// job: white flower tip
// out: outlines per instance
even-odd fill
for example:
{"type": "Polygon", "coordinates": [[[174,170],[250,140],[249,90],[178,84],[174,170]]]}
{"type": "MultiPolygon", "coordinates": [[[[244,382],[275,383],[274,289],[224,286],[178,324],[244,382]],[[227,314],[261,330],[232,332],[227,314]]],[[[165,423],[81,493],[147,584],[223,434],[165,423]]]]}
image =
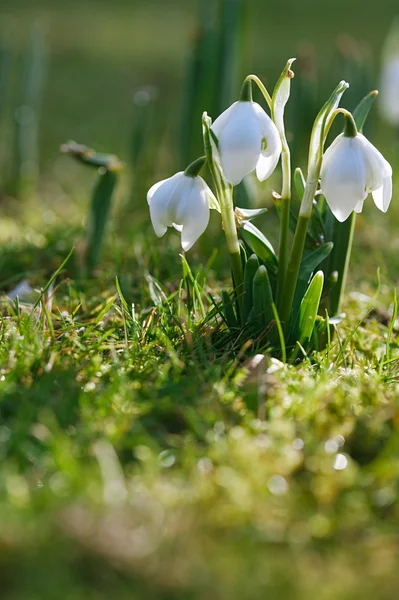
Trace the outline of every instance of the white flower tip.
{"type": "Polygon", "coordinates": [[[153,218],[152,221],[152,223],[154,231],[157,237],[159,238],[163,237],[167,230],[167,227],[161,224],[154,222],[153,218]]]}
{"type": "Polygon", "coordinates": [[[336,211],[331,210],[335,218],[341,223],[347,220],[351,213],[349,213],[349,214],[338,211],[334,210],[336,211]]]}
{"type": "Polygon", "coordinates": [[[190,250],[194,244],[195,242],[196,241],[190,242],[186,240],[184,242],[182,239],[181,246],[182,244],[182,249],[186,252],[190,250]]]}

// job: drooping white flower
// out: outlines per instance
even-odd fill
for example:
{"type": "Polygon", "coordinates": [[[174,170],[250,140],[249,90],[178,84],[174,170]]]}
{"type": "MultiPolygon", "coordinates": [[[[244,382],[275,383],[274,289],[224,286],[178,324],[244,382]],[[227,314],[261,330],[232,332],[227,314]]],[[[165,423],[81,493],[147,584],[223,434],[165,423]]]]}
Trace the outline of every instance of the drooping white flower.
{"type": "Polygon", "coordinates": [[[321,173],[321,191],[335,217],[342,222],[346,220],[353,211],[362,212],[363,202],[371,191],[376,206],[382,211],[386,212],[390,204],[392,193],[392,168],[382,155],[362,134],[358,133],[353,138],[340,134],[326,151],[323,157],[321,173]]]}
{"type": "Polygon", "coordinates": [[[384,62],[382,67],[380,87],[380,99],[379,106],[381,115],[390,125],[399,126],[399,55],[393,55],[384,62]]]}
{"type": "Polygon", "coordinates": [[[182,171],[153,185],[148,192],[147,196],[152,224],[157,236],[162,237],[170,226],[181,232],[181,243],[183,250],[188,251],[203,233],[208,225],[210,212],[209,201],[217,202],[212,192],[204,180],[199,175],[193,176],[187,175],[182,171]]]}
{"type": "Polygon", "coordinates": [[[277,127],[259,104],[251,101],[237,101],[221,114],[212,125],[212,129],[218,139],[218,148],[223,171],[228,182],[233,185],[237,185],[247,175],[256,169],[258,180],[263,181],[271,175],[277,165],[281,152],[281,142],[277,127]]]}

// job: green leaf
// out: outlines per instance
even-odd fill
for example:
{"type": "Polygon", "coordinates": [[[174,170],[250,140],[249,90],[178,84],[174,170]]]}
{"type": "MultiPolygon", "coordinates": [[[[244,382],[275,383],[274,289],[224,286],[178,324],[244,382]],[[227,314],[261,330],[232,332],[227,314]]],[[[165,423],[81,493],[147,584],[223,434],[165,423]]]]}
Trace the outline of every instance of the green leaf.
{"type": "Polygon", "coordinates": [[[242,240],[239,240],[240,252],[243,272],[245,270],[246,264],[248,259],[245,244],[242,240]]]}
{"type": "Polygon", "coordinates": [[[324,280],[324,275],[322,271],[318,271],[314,276],[302,300],[300,308],[299,319],[299,340],[302,344],[305,341],[309,340],[312,334],[319,306],[323,288],[324,280]]]}
{"type": "Polygon", "coordinates": [[[334,111],[337,107],[344,92],[350,86],[346,81],[341,81],[335,89],[329,99],[322,108],[316,118],[312,129],[309,152],[308,172],[315,161],[321,160],[327,122],[334,111]]]}
{"type": "Polygon", "coordinates": [[[278,262],[275,252],[271,244],[259,229],[258,229],[251,223],[245,220],[239,230],[241,236],[251,249],[258,257],[262,261],[266,264],[267,268],[271,270],[274,274],[277,272],[278,262]]]}
{"type": "Polygon", "coordinates": [[[321,246],[314,251],[307,255],[303,258],[300,267],[298,279],[303,281],[308,282],[311,275],[321,262],[326,259],[331,252],[334,246],[332,242],[328,242],[322,246],[321,246]]]}
{"type": "Polygon", "coordinates": [[[267,208],[249,209],[236,207],[235,210],[236,215],[240,220],[244,220],[249,221],[253,219],[266,213],[268,210],[267,208]]]}
{"type": "Polygon", "coordinates": [[[231,298],[227,291],[223,289],[222,294],[222,301],[224,310],[224,314],[226,322],[230,330],[239,329],[239,323],[234,311],[233,303],[231,298]]]}
{"type": "Polygon", "coordinates": [[[301,168],[297,167],[295,170],[294,175],[294,185],[300,201],[302,201],[303,196],[306,184],[305,178],[301,169],[301,168]]]}
{"type": "Polygon", "coordinates": [[[298,281],[293,304],[293,323],[296,322],[297,317],[303,297],[307,288],[312,275],[316,269],[330,254],[333,248],[333,242],[328,242],[309,254],[307,254],[302,260],[298,277],[298,281]]]}
{"type": "Polygon", "coordinates": [[[259,262],[258,258],[256,254],[252,254],[247,260],[244,272],[244,288],[242,310],[242,324],[245,325],[248,321],[251,310],[253,307],[253,283],[255,275],[259,267],[259,262]]]}
{"type": "Polygon", "coordinates": [[[253,292],[254,318],[255,322],[259,327],[263,329],[267,327],[273,319],[274,315],[272,306],[274,302],[269,278],[267,270],[264,265],[260,265],[255,274],[253,281],[253,292]]]}
{"type": "Polygon", "coordinates": [[[92,195],[89,218],[87,233],[87,240],[86,263],[89,271],[93,269],[98,263],[100,256],[109,215],[111,208],[112,198],[117,181],[117,172],[106,170],[100,173],[92,195]]]}
{"type": "Polygon", "coordinates": [[[378,90],[373,90],[362,99],[355,109],[353,113],[353,117],[355,121],[358,130],[361,132],[370,110],[374,102],[378,95],[378,90]]]}

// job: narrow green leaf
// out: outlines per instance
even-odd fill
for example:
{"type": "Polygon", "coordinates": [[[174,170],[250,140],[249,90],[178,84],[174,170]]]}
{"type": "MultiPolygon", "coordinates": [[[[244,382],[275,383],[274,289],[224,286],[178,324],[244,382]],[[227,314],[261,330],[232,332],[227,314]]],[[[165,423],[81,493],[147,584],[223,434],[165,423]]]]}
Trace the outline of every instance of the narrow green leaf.
{"type": "Polygon", "coordinates": [[[186,278],[193,284],[195,280],[190,267],[184,255],[180,254],[181,259],[182,263],[183,274],[183,278],[186,279],[186,278]]]}
{"type": "Polygon", "coordinates": [[[239,219],[246,220],[250,221],[251,220],[266,213],[268,210],[267,208],[249,209],[236,207],[235,212],[239,219]]]}
{"type": "Polygon", "coordinates": [[[322,271],[318,271],[314,276],[301,302],[299,318],[299,340],[302,344],[305,340],[309,340],[312,334],[319,306],[324,282],[324,275],[322,271]]]}
{"type": "Polygon", "coordinates": [[[121,289],[121,288],[118,276],[116,276],[115,281],[117,292],[119,296],[122,305],[127,314],[131,314],[126,300],[121,289]]]}
{"type": "Polygon", "coordinates": [[[277,329],[278,335],[281,351],[281,359],[283,363],[286,363],[286,346],[283,329],[277,309],[277,308],[274,303],[272,305],[272,309],[277,329]]]}
{"type": "Polygon", "coordinates": [[[41,292],[33,307],[33,309],[37,308],[37,307],[40,303],[43,297],[46,293],[56,278],[60,273],[68,262],[74,251],[74,248],[72,248],[65,259],[53,274],[41,292]]]}
{"type": "Polygon", "coordinates": [[[311,275],[321,262],[326,259],[331,252],[333,248],[334,244],[332,242],[328,242],[322,246],[321,246],[314,251],[303,258],[301,264],[298,278],[303,281],[308,282],[311,275]]]}
{"type": "Polygon", "coordinates": [[[362,99],[353,112],[353,116],[358,130],[361,132],[368,116],[370,110],[374,102],[378,95],[378,90],[373,90],[362,99]]]}
{"type": "Polygon", "coordinates": [[[269,278],[267,270],[264,265],[260,265],[255,274],[253,281],[253,294],[254,318],[257,325],[262,329],[267,327],[274,317],[272,306],[274,302],[269,278]]]}
{"type": "Polygon", "coordinates": [[[239,240],[240,252],[243,272],[245,269],[248,258],[246,249],[245,244],[242,240],[239,240]]]}
{"type": "Polygon", "coordinates": [[[295,170],[294,175],[294,185],[300,201],[302,201],[306,183],[305,178],[301,169],[301,168],[297,167],[295,170]]]}
{"type": "Polygon", "coordinates": [[[391,319],[389,324],[388,329],[386,344],[386,349],[385,360],[388,361],[390,360],[391,347],[391,343],[392,337],[394,330],[398,312],[398,305],[396,289],[395,287],[394,291],[393,310],[391,319]]]}
{"type": "Polygon", "coordinates": [[[315,120],[312,131],[311,136],[309,152],[309,156],[308,171],[311,165],[317,160],[321,160],[322,152],[324,141],[326,126],[329,118],[337,107],[344,92],[350,86],[346,81],[341,81],[335,89],[330,97],[318,114],[315,120]]]}
{"type": "Polygon", "coordinates": [[[251,223],[245,220],[239,230],[241,236],[251,249],[252,251],[256,253],[259,259],[265,263],[268,269],[275,273],[277,272],[278,264],[277,258],[274,250],[271,244],[259,229],[258,229],[251,223]]]}
{"type": "Polygon", "coordinates": [[[222,292],[222,301],[224,310],[224,314],[226,322],[230,330],[239,329],[239,323],[235,314],[232,300],[230,296],[225,289],[222,292]]]}
{"type": "Polygon", "coordinates": [[[105,172],[100,173],[94,189],[91,201],[87,235],[87,247],[86,260],[89,271],[97,265],[100,257],[106,228],[111,208],[112,198],[117,181],[117,173],[112,171],[105,170],[105,172]]]}
{"type": "Polygon", "coordinates": [[[304,257],[301,263],[298,279],[297,288],[296,288],[293,306],[293,323],[295,323],[299,313],[302,300],[307,289],[312,275],[316,269],[331,253],[333,246],[333,242],[328,242],[314,251],[304,257]]]}
{"type": "Polygon", "coordinates": [[[255,275],[259,267],[259,262],[258,258],[256,254],[252,254],[247,261],[244,272],[244,291],[243,295],[242,316],[242,324],[245,325],[248,321],[249,316],[252,308],[253,308],[253,283],[255,275]]]}

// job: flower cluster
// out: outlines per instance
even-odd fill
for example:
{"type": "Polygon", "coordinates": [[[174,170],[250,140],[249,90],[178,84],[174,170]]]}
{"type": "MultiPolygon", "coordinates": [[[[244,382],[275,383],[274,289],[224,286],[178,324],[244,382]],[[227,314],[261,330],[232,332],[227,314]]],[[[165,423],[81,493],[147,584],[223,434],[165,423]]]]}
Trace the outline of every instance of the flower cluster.
{"type": "MultiPolygon", "coordinates": [[[[321,172],[321,191],[335,217],[341,222],[347,219],[353,211],[361,212],[364,201],[371,191],[376,207],[385,213],[388,209],[392,194],[392,168],[381,154],[361,133],[356,132],[351,136],[344,133],[338,136],[324,154],[321,172]]],[[[254,171],[261,182],[270,177],[278,164],[282,148],[280,136],[275,124],[260,105],[252,100],[244,101],[239,100],[229,107],[213,123],[212,130],[217,139],[217,148],[221,167],[226,181],[233,186],[238,185],[246,176],[254,171]]],[[[216,201],[214,194],[198,173],[190,174],[181,172],[152,186],[147,195],[151,219],[156,235],[160,237],[164,235],[168,227],[175,227],[181,234],[182,249],[189,250],[206,229],[209,221],[209,202],[216,201]]]]}
{"type": "MultiPolygon", "coordinates": [[[[226,181],[234,186],[241,182],[243,178],[255,170],[259,180],[263,181],[269,177],[277,166],[281,152],[281,141],[276,127],[272,120],[258,103],[249,100],[236,102],[221,114],[212,125],[212,130],[217,139],[220,162],[226,181]]],[[[168,227],[174,227],[182,233],[181,241],[183,250],[189,250],[206,229],[209,219],[209,199],[214,199],[214,195],[203,179],[196,174],[188,176],[181,172],[152,186],[147,195],[152,223],[157,236],[162,238],[168,227]]]]}
{"type": "Polygon", "coordinates": [[[297,216],[291,209],[291,160],[284,122],[285,107],[290,95],[291,80],[295,76],[290,67],[295,59],[289,59],[271,95],[255,75],[249,75],[244,82],[239,99],[213,121],[205,112],[202,119],[205,156],[198,159],[183,171],[154,185],[147,194],[152,223],[156,234],[161,238],[170,226],[180,231],[183,250],[188,251],[207,228],[211,207],[220,212],[232,273],[232,296],[223,290],[220,312],[230,332],[241,331],[241,335],[257,339],[259,335],[285,361],[287,344],[291,349],[291,359],[296,360],[299,352],[305,353],[330,335],[329,317],[340,315],[340,307],[352,243],[353,219],[350,227],[340,227],[352,214],[361,212],[367,196],[371,193],[377,208],[384,212],[388,210],[392,195],[392,169],[389,163],[361,132],[371,106],[377,95],[377,91],[369,92],[353,115],[339,106],[342,95],[349,86],[344,80],[339,83],[316,117],[310,137],[307,180],[299,167],[295,171],[295,183],[301,202],[297,216]],[[261,183],[273,174],[281,158],[282,177],[281,194],[274,193],[280,221],[278,253],[263,233],[250,221],[263,211],[234,208],[233,188],[253,171],[261,183]],[[324,150],[331,126],[339,114],[345,117],[345,130],[324,150]],[[270,116],[252,98],[252,82],[257,84],[270,110],[270,116]],[[215,195],[198,173],[206,163],[214,183],[215,195]]]}

